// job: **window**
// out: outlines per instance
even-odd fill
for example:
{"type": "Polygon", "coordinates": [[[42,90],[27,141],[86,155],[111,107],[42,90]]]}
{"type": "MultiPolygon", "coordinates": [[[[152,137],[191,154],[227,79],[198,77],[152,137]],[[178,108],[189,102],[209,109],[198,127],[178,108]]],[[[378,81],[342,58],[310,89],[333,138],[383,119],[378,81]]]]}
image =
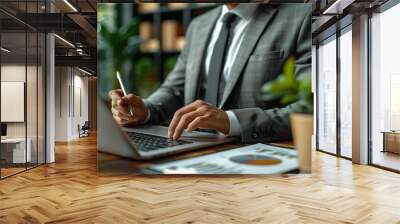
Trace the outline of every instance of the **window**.
{"type": "Polygon", "coordinates": [[[330,153],[347,158],[352,158],[352,26],[350,24],[327,39],[320,44],[317,51],[318,97],[317,96],[318,131],[317,148],[322,151],[330,153]]]}
{"type": "Polygon", "coordinates": [[[318,72],[317,70],[318,90],[318,99],[317,103],[318,111],[318,130],[317,149],[331,153],[336,153],[336,136],[337,131],[336,126],[336,79],[337,75],[336,62],[336,36],[331,36],[326,42],[319,45],[317,54],[318,72]]]}
{"type": "Polygon", "coordinates": [[[371,73],[371,89],[370,108],[371,132],[372,147],[371,160],[373,164],[397,170],[400,170],[400,155],[395,152],[400,153],[400,133],[395,133],[400,130],[400,67],[398,59],[398,55],[400,51],[400,31],[397,27],[400,20],[400,3],[393,7],[379,14],[374,14],[371,20],[371,73]]]}
{"type": "Polygon", "coordinates": [[[349,26],[343,30],[339,40],[340,42],[340,96],[340,148],[340,155],[348,158],[352,158],[352,35],[351,26],[349,26]]]}

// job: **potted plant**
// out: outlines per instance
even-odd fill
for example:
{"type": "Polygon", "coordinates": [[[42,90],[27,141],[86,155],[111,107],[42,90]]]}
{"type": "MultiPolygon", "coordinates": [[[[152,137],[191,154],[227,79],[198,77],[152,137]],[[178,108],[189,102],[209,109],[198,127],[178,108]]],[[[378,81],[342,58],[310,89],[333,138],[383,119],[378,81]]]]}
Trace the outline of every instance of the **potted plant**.
{"type": "Polygon", "coordinates": [[[303,110],[290,115],[291,128],[295,146],[298,151],[299,161],[299,167],[302,172],[311,172],[311,154],[313,127],[313,101],[312,84],[310,75],[306,74],[297,77],[295,73],[295,58],[290,56],[283,66],[283,72],[277,79],[262,86],[262,96],[263,100],[279,100],[282,106],[297,102],[301,102],[303,106],[303,110]]]}

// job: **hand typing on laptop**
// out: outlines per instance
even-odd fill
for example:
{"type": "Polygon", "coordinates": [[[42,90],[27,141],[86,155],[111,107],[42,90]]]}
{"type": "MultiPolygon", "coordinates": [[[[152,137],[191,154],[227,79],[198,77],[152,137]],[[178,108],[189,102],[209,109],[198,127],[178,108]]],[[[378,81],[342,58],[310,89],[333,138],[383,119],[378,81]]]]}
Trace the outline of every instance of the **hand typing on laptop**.
{"type": "MultiPolygon", "coordinates": [[[[191,131],[200,128],[216,130],[226,135],[229,133],[230,124],[228,116],[226,112],[201,100],[196,100],[196,101],[183,107],[176,111],[168,128],[168,137],[175,140],[180,138],[184,130],[191,131]]],[[[112,101],[111,103],[113,116],[117,123],[124,126],[133,126],[143,124],[146,120],[149,114],[148,110],[140,97],[130,94],[123,96],[122,90],[111,90],[109,94],[112,101]],[[129,113],[131,107],[133,112],[133,114],[129,113]]]]}
{"type": "Polygon", "coordinates": [[[199,128],[208,129],[212,129],[220,132],[226,135],[229,133],[230,124],[228,116],[226,112],[201,100],[197,100],[192,103],[187,105],[176,111],[171,122],[169,126],[168,133],[168,137],[172,139],[179,139],[182,133],[185,129],[190,132],[194,130],[199,128]]]}

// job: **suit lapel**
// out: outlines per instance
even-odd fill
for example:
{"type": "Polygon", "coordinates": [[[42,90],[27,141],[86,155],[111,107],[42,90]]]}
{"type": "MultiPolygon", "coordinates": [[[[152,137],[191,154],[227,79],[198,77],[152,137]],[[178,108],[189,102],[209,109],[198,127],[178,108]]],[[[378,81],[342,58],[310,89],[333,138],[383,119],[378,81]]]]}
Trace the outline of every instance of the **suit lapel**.
{"type": "Polygon", "coordinates": [[[207,48],[208,44],[208,40],[213,30],[215,23],[219,16],[221,12],[221,7],[218,7],[210,13],[210,15],[204,19],[204,21],[199,22],[201,23],[193,33],[191,39],[193,47],[190,49],[193,51],[191,56],[189,59],[188,63],[192,63],[191,65],[189,64],[189,68],[191,68],[191,74],[187,74],[186,78],[187,86],[185,90],[185,103],[187,104],[192,102],[195,100],[197,91],[200,83],[199,80],[200,73],[203,60],[205,60],[205,52],[207,48]]]}
{"type": "Polygon", "coordinates": [[[263,8],[258,9],[255,16],[249,24],[243,39],[236,58],[231,69],[231,73],[227,81],[219,108],[222,108],[228,98],[240,76],[244,67],[248,60],[261,35],[270,21],[276,13],[277,9],[272,6],[265,6],[267,7],[259,6],[263,8]]]}

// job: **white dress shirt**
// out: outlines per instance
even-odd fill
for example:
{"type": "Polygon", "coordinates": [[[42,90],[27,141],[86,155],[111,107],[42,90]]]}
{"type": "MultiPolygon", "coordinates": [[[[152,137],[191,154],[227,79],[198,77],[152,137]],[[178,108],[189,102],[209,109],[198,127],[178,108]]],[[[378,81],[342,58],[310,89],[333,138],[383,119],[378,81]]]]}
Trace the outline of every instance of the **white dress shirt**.
{"type": "MultiPolygon", "coordinates": [[[[205,63],[205,74],[208,75],[209,71],[210,63],[215,44],[218,38],[222,28],[223,23],[222,20],[226,13],[231,12],[238,16],[236,20],[233,25],[233,30],[230,35],[231,43],[227,51],[225,60],[225,64],[223,68],[223,78],[225,79],[225,83],[229,79],[231,72],[232,65],[233,65],[244,37],[247,26],[250,22],[259,4],[257,3],[246,3],[244,4],[240,4],[230,11],[226,5],[222,6],[221,14],[216,22],[214,29],[211,35],[209,43],[206,54],[205,63]]],[[[240,136],[241,132],[239,122],[235,114],[231,111],[227,111],[228,116],[230,124],[229,136],[240,136]]]]}

